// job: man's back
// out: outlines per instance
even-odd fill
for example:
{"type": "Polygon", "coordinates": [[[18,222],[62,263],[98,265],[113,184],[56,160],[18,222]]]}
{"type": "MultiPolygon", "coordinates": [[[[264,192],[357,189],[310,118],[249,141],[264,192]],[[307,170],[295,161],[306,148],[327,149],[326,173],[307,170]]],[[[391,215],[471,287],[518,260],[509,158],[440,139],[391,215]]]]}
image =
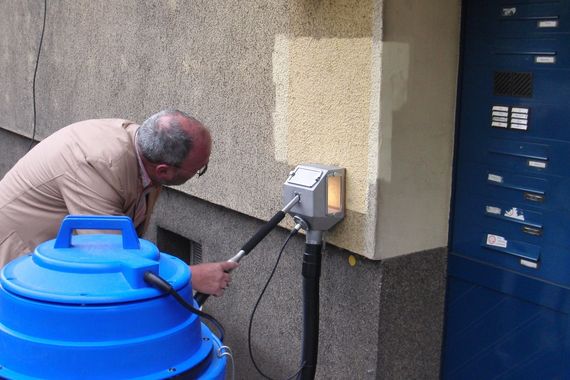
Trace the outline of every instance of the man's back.
{"type": "Polygon", "coordinates": [[[30,251],[38,244],[55,236],[62,218],[68,214],[122,214],[134,216],[135,208],[141,188],[138,164],[134,142],[134,134],[138,126],[122,119],[103,119],[85,121],[73,124],[58,131],[41,142],[17,163],[0,182],[0,267],[13,258],[30,251]]]}

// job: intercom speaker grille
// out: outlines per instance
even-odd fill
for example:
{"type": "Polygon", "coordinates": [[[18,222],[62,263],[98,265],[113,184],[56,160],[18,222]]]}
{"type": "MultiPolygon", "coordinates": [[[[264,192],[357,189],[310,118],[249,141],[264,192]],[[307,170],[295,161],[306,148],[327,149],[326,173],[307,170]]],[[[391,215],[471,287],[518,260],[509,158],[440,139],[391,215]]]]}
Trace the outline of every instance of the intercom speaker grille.
{"type": "Polygon", "coordinates": [[[524,97],[532,97],[533,89],[533,78],[532,73],[516,72],[494,72],[494,95],[499,96],[524,97]]]}

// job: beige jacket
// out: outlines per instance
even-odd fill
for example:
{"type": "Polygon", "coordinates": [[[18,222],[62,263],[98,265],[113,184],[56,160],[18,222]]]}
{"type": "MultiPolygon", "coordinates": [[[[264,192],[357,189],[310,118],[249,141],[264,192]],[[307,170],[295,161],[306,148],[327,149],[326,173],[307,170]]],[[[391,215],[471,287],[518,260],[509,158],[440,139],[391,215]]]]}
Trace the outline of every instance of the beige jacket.
{"type": "Polygon", "coordinates": [[[159,191],[152,191],[146,206],[134,139],[138,125],[119,119],[102,119],[78,122],[56,132],[38,144],[13,167],[0,182],[0,268],[15,257],[31,252],[38,244],[56,237],[62,218],[69,214],[110,215],[126,215],[132,217],[140,232],[146,225],[146,221],[159,191]]]}

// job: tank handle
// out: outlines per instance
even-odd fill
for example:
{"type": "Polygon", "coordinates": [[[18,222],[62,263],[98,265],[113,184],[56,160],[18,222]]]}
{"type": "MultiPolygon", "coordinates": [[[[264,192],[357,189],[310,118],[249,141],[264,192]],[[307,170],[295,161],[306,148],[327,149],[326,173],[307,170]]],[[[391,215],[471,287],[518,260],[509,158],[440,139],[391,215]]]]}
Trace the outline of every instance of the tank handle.
{"type": "Polygon", "coordinates": [[[89,215],[68,215],[63,219],[55,241],[54,248],[70,248],[72,233],[75,230],[120,230],[122,234],[123,249],[140,249],[140,243],[134,226],[130,217],[126,216],[111,216],[89,215]]]}

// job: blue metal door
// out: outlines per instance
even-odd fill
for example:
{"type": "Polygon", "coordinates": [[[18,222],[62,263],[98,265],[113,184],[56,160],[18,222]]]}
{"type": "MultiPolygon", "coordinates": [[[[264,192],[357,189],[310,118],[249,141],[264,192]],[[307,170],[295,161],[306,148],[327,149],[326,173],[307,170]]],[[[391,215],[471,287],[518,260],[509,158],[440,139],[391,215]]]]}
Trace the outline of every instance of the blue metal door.
{"type": "Polygon", "coordinates": [[[570,328],[568,316],[570,312],[570,0],[464,0],[462,59],[454,189],[444,347],[443,374],[444,379],[570,379],[570,328]]]}

